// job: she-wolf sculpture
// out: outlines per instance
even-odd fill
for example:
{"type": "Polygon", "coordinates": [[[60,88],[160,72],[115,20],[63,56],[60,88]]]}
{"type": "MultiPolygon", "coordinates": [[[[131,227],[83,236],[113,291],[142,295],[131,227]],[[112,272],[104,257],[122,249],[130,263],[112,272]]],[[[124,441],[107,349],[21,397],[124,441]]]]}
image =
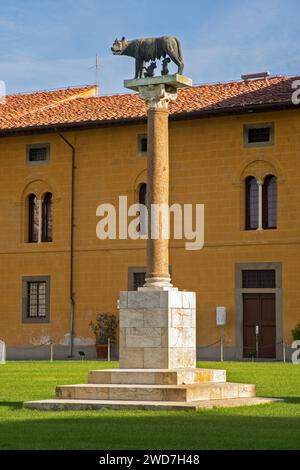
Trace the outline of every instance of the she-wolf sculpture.
{"type": "Polygon", "coordinates": [[[114,55],[126,55],[135,58],[135,78],[142,78],[144,66],[146,62],[158,60],[164,58],[168,55],[173,62],[178,66],[178,74],[182,74],[184,66],[181,48],[179,40],[173,36],[165,36],[157,38],[149,38],[130,40],[126,40],[124,36],[121,40],[116,39],[111,48],[114,55]]]}

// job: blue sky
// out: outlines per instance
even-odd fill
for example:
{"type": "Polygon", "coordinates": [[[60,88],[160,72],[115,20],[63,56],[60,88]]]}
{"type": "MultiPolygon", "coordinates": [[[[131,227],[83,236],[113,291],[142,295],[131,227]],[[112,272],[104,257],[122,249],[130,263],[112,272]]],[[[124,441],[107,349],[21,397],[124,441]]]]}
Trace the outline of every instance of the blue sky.
{"type": "Polygon", "coordinates": [[[132,0],[10,0],[0,0],[0,49],[1,79],[5,81],[9,93],[21,92],[95,83],[94,65],[96,52],[100,57],[100,94],[123,93],[123,79],[133,77],[134,61],[127,57],[112,56],[110,48],[114,38],[124,36],[129,39],[148,36],[175,35],[181,40],[185,62],[185,74],[191,77],[195,83],[208,83],[238,79],[241,74],[269,70],[273,74],[300,75],[300,59],[299,22],[300,4],[299,0],[132,0]]]}

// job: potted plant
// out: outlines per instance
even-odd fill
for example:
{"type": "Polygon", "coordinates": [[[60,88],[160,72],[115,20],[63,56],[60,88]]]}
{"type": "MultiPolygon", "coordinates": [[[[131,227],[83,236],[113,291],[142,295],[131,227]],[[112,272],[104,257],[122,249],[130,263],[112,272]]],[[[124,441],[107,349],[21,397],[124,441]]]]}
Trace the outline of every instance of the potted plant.
{"type": "Polygon", "coordinates": [[[108,339],[112,345],[116,342],[116,338],[118,323],[116,316],[110,314],[104,313],[97,315],[95,322],[90,321],[90,327],[93,332],[95,336],[96,340],[95,349],[96,347],[97,358],[102,359],[107,359],[108,355],[108,339]]]}
{"type": "Polygon", "coordinates": [[[292,330],[292,336],[295,341],[298,340],[300,340],[300,323],[295,327],[296,328],[292,330]]]}

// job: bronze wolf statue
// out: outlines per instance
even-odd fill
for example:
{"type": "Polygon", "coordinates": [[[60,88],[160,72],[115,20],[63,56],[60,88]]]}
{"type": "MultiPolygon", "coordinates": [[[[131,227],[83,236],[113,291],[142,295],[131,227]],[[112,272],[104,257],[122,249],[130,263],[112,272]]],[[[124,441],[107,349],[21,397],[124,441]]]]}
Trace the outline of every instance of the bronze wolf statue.
{"type": "Polygon", "coordinates": [[[145,62],[153,61],[157,59],[166,58],[167,54],[178,67],[178,74],[182,74],[184,66],[181,48],[179,40],[173,36],[164,36],[157,38],[149,38],[130,40],[126,40],[124,36],[121,40],[116,39],[111,48],[114,55],[126,55],[135,58],[135,78],[142,78],[143,70],[145,62]]]}

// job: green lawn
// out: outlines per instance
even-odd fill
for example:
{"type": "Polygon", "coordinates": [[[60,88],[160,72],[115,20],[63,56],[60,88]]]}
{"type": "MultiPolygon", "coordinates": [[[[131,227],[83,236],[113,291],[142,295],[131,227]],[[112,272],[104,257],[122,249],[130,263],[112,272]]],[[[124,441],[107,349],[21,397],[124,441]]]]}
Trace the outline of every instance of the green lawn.
{"type": "Polygon", "coordinates": [[[284,402],[250,407],[208,410],[195,412],[187,411],[170,412],[130,411],[44,412],[22,409],[22,401],[54,397],[54,389],[57,384],[86,383],[88,370],[109,367],[117,367],[118,363],[88,362],[10,362],[0,366],[0,449],[300,449],[300,365],[273,363],[199,363],[198,367],[226,368],[229,380],[248,383],[256,383],[258,396],[284,397],[284,402]]]}

